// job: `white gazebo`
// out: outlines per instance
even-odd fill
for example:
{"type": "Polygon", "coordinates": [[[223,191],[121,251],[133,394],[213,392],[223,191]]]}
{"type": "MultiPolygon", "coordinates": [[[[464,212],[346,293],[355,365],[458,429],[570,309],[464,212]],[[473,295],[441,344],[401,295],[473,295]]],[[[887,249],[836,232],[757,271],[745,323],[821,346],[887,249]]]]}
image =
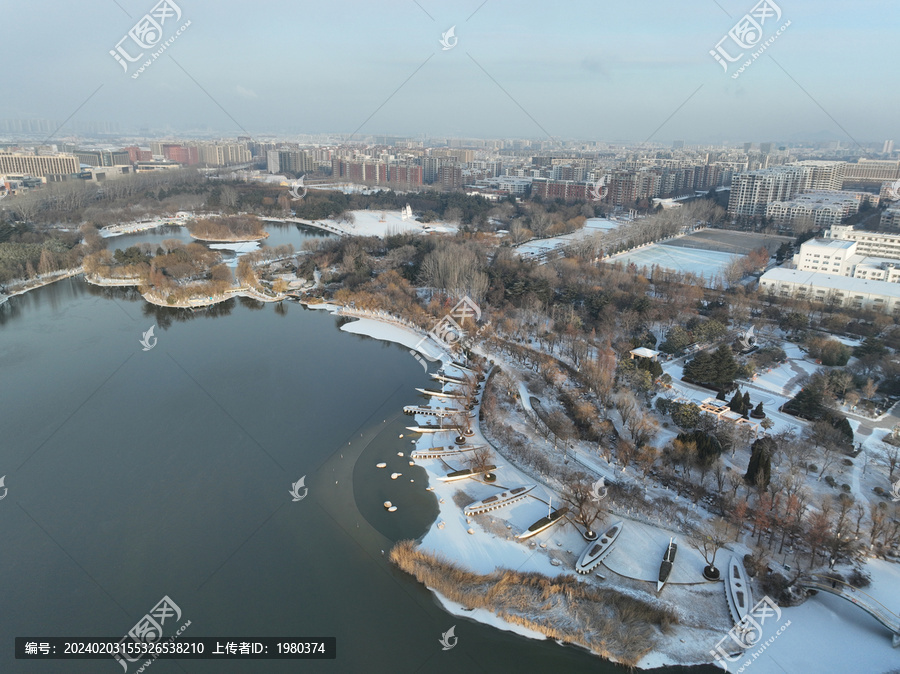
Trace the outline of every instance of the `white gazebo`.
{"type": "Polygon", "coordinates": [[[647,358],[653,361],[657,361],[660,352],[650,349],[644,347],[640,347],[630,351],[631,359],[633,359],[636,357],[647,358]]]}

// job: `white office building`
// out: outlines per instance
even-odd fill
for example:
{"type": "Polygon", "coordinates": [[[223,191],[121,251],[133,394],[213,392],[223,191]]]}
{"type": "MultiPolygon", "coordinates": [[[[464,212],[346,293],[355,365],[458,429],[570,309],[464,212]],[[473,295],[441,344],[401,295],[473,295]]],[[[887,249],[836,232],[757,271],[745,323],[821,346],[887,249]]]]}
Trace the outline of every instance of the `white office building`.
{"type": "Polygon", "coordinates": [[[876,280],[900,284],[900,260],[888,258],[859,255],[859,242],[855,241],[832,239],[813,239],[803,243],[795,260],[797,270],[825,274],[832,274],[867,280],[876,280]]]}
{"type": "Polygon", "coordinates": [[[788,298],[792,297],[856,309],[867,309],[900,316],[900,284],[877,280],[872,280],[792,269],[775,268],[763,274],[760,280],[760,290],[774,297],[788,298]]]}
{"type": "Polygon", "coordinates": [[[855,241],[859,243],[856,252],[861,255],[880,257],[896,260],[900,260],[900,234],[891,234],[883,232],[877,232],[862,230],[856,231],[852,225],[835,225],[823,233],[823,237],[827,239],[836,239],[846,241],[855,241]]]}

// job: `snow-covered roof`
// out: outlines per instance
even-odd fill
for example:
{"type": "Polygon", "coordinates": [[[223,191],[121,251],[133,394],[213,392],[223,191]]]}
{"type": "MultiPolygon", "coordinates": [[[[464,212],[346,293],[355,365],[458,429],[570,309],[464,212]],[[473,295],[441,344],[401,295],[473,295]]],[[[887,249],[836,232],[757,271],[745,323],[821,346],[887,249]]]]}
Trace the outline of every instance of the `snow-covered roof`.
{"type": "Polygon", "coordinates": [[[781,268],[775,268],[766,272],[761,278],[761,282],[790,282],[813,287],[890,296],[900,296],[900,284],[885,281],[862,279],[837,275],[781,268]]]}
{"type": "Polygon", "coordinates": [[[658,356],[660,352],[656,351],[644,347],[640,347],[630,351],[631,355],[648,358],[652,358],[658,356]]]}

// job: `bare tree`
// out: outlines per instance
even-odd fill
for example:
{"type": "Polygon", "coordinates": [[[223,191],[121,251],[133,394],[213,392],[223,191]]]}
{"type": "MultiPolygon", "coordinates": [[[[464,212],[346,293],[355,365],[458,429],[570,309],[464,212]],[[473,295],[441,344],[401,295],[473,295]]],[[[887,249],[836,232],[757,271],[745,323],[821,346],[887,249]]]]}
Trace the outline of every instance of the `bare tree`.
{"type": "Polygon", "coordinates": [[[574,513],[575,520],[584,527],[589,538],[593,538],[594,533],[593,526],[597,519],[605,512],[600,499],[594,494],[594,487],[587,475],[579,472],[565,488],[562,495],[564,500],[572,506],[574,513]]]}
{"type": "Polygon", "coordinates": [[[623,425],[627,428],[634,417],[639,413],[636,399],[629,391],[621,391],[616,397],[614,402],[617,410],[622,418],[623,425]]]}
{"type": "Polygon", "coordinates": [[[481,300],[488,287],[488,277],[482,270],[482,263],[479,256],[471,246],[454,243],[442,243],[424,258],[421,268],[421,279],[423,284],[440,290],[450,296],[460,298],[467,295],[476,302],[481,300]]]}
{"type": "Polygon", "coordinates": [[[729,487],[731,490],[731,500],[735,499],[737,495],[737,491],[745,484],[739,471],[732,470],[728,473],[727,480],[729,487]]]}
{"type": "Polygon", "coordinates": [[[467,465],[475,472],[483,472],[487,470],[490,465],[490,452],[487,448],[483,447],[472,452],[467,465]]]}
{"type": "Polygon", "coordinates": [[[713,475],[717,489],[717,493],[721,495],[723,491],[728,473],[721,458],[717,458],[712,467],[713,475]]]}
{"type": "MultiPolygon", "coordinates": [[[[704,573],[716,571],[715,560],[718,551],[729,541],[728,523],[719,518],[704,522],[698,529],[696,534],[688,539],[689,545],[700,552],[706,561],[708,566],[704,573]]],[[[718,578],[718,573],[708,575],[714,575],[718,578]]]]}
{"type": "Polygon", "coordinates": [[[882,455],[881,460],[888,469],[889,473],[889,480],[893,482],[895,472],[900,462],[900,447],[890,444],[882,442],[881,445],[882,455]]]}
{"type": "Polygon", "coordinates": [[[860,389],[864,399],[871,401],[878,389],[878,385],[871,379],[873,378],[868,378],[865,384],[860,389]]]}
{"type": "Polygon", "coordinates": [[[638,411],[629,420],[627,427],[631,438],[637,448],[643,447],[649,440],[653,438],[658,428],[656,421],[650,416],[638,411]]]}

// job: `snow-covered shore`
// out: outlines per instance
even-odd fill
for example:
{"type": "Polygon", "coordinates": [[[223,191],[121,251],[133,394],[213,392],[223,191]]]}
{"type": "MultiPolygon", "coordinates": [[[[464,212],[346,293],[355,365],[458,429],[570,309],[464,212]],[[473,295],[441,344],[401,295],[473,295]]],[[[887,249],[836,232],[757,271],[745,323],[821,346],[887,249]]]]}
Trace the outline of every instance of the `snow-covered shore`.
{"type": "MultiPolygon", "coordinates": [[[[547,575],[574,574],[573,564],[585,543],[572,526],[552,528],[524,543],[514,537],[547,511],[548,500],[558,503],[558,496],[539,484],[533,492],[535,497],[489,514],[466,518],[459,503],[485,498],[501,489],[535,482],[505,461],[498,462],[497,484],[489,485],[472,480],[449,483],[437,480],[449,471],[465,467],[460,460],[443,463],[434,459],[419,462],[429,474],[429,484],[439,503],[439,515],[420,543],[422,549],[450,560],[474,572],[488,574],[499,567],[547,575]]],[[[753,658],[758,649],[751,649],[728,667],[735,672],[749,659],[750,663],[742,669],[760,674],[809,671],[850,671],[887,672],[900,666],[900,652],[892,647],[890,633],[870,616],[843,599],[822,593],[798,607],[782,609],[781,620],[764,626],[762,643],[773,641],[753,658]]],[[[655,554],[653,532],[647,530],[630,544],[634,549],[613,551],[608,565],[598,568],[605,580],[578,578],[647,601],[658,601],[676,610],[681,621],[670,634],[661,635],[655,650],[645,656],[637,666],[642,669],[713,662],[712,650],[732,626],[721,583],[703,583],[697,571],[697,582],[690,582],[692,567],[681,584],[670,582],[659,601],[637,571],[632,576],[627,558],[655,554]],[[632,577],[620,576],[614,568],[632,577]],[[625,556],[617,561],[613,554],[625,556]]],[[[894,611],[900,607],[900,568],[895,564],[871,559],[866,568],[872,575],[872,585],[864,590],[894,611]]],[[[341,327],[343,331],[397,343],[411,349],[420,349],[421,335],[403,326],[363,318],[341,327]]],[[[442,606],[453,614],[536,639],[546,638],[543,634],[512,624],[483,609],[470,610],[436,593],[442,606]]],[[[417,450],[451,442],[453,438],[422,435],[416,442],[417,450]]],[[[693,550],[685,544],[679,552],[679,562],[694,567],[693,550]]],[[[477,430],[473,444],[488,444],[477,430]]],[[[659,529],[660,536],[667,539],[669,533],[659,529]]]]}

